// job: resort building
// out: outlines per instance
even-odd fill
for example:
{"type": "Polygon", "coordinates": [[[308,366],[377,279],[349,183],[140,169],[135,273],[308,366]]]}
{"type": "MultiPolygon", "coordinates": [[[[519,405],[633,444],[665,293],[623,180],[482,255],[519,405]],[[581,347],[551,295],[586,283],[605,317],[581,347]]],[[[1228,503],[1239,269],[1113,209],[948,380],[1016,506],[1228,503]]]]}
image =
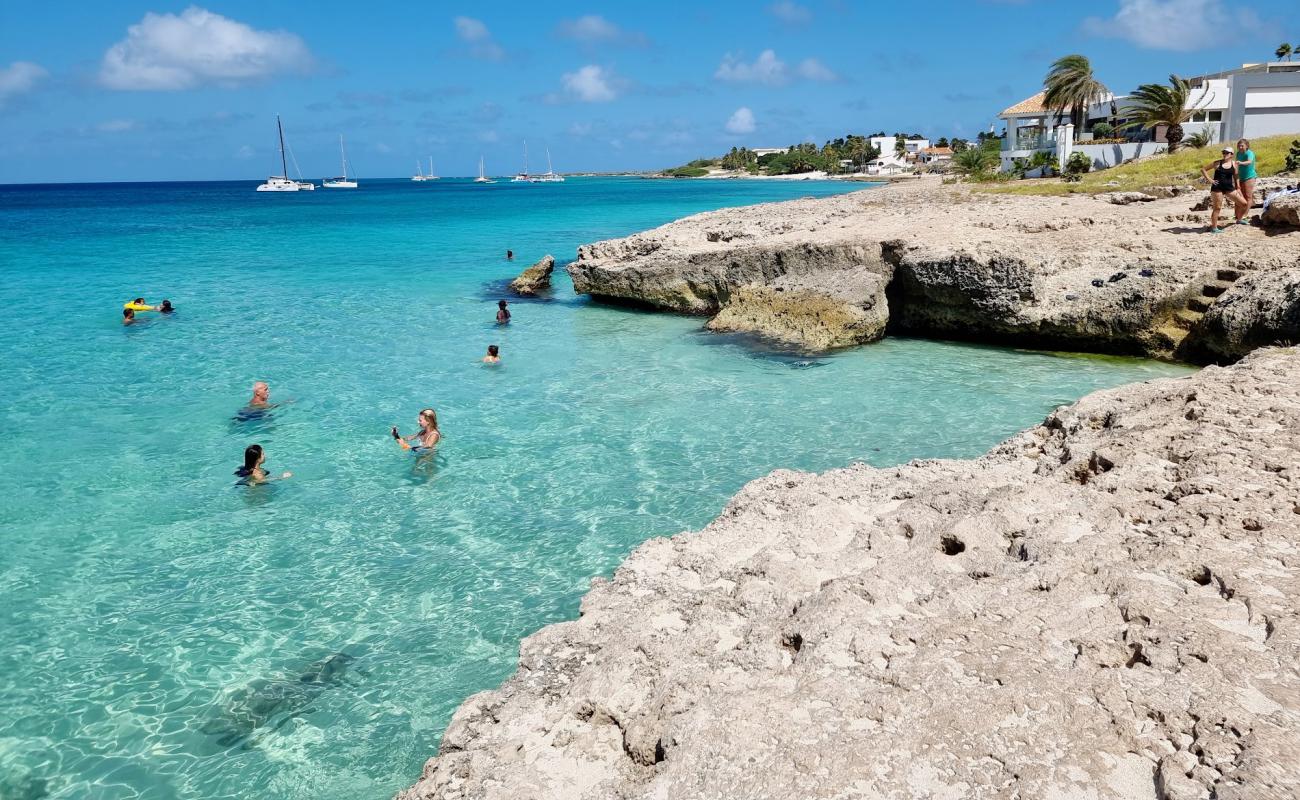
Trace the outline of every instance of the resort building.
{"type": "MultiPolygon", "coordinates": [[[[896,136],[873,136],[868,139],[871,146],[879,151],[882,157],[895,155],[896,149],[896,136]]],[[[906,154],[914,156],[922,149],[930,147],[931,143],[927,138],[905,139],[905,150],[906,154]]]]}
{"type": "Polygon", "coordinates": [[[767,155],[786,153],[789,148],[785,147],[779,147],[777,148],[751,148],[750,150],[755,156],[757,158],[767,155]]]}
{"type": "MultiPolygon", "coordinates": [[[[1188,78],[1192,88],[1186,107],[1194,109],[1191,120],[1183,126],[1186,137],[1204,131],[1216,142],[1300,131],[1300,61],[1245,65],[1239,69],[1188,78]]],[[[1166,149],[1165,127],[1149,131],[1123,128],[1129,95],[1108,95],[1088,109],[1087,119],[1081,131],[1074,130],[1067,114],[1052,113],[1045,106],[1042,91],[999,113],[1007,128],[1001,153],[1002,170],[1009,171],[1017,159],[1028,159],[1038,152],[1055,152],[1061,165],[1075,151],[1085,152],[1093,159],[1094,167],[1103,168],[1166,149]],[[1118,129],[1115,140],[1094,143],[1093,126],[1104,121],[1118,129]]]]}
{"type": "Polygon", "coordinates": [[[949,147],[941,147],[932,146],[921,149],[917,153],[917,162],[926,165],[951,161],[953,154],[953,150],[949,147]]]}

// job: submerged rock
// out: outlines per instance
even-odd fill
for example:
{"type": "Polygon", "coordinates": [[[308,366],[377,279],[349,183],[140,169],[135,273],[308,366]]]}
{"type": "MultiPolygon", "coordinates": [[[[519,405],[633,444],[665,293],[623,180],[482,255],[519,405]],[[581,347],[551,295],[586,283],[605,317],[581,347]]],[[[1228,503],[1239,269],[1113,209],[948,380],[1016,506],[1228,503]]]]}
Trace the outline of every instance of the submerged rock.
{"type": "Polygon", "coordinates": [[[1213,796],[1227,800],[1300,797],[1300,578],[1300,514],[1294,482],[1300,471],[1300,355],[1293,350],[1264,350],[1231,368],[1208,367],[1196,376],[1132,385],[1091,395],[973,461],[924,461],[880,470],[862,465],[818,475],[781,471],[749,484],[705,531],[645,542],[609,580],[595,580],[578,619],[544,628],[521,644],[518,671],[499,689],[472,696],[453,717],[439,751],[401,800],[484,798],[548,800],[838,797],[1081,798],[1120,800],[1213,796]]]}
{"type": "Polygon", "coordinates": [[[510,288],[517,293],[523,295],[534,295],[541,291],[550,287],[551,276],[554,269],[555,259],[548,254],[526,269],[510,283],[510,288]]]}

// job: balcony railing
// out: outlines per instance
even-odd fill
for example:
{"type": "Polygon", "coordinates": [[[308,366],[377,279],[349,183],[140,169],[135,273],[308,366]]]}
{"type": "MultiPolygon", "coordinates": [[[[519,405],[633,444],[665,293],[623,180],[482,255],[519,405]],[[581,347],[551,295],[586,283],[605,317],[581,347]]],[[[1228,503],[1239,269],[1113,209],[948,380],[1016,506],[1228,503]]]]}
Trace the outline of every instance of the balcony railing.
{"type": "Polygon", "coordinates": [[[1042,133],[1018,133],[1013,139],[1007,138],[1003,149],[1012,150],[1031,150],[1054,149],[1056,145],[1055,137],[1042,133]]]}

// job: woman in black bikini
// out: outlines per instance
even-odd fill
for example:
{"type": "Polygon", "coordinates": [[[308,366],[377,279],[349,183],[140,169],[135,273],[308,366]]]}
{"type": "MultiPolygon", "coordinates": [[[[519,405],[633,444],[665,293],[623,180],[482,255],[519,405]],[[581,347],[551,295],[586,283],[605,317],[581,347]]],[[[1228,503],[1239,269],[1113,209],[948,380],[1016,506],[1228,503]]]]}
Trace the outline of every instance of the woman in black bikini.
{"type": "Polygon", "coordinates": [[[1220,159],[1202,168],[1203,177],[1211,184],[1212,210],[1209,230],[1214,233],[1221,233],[1223,230],[1218,223],[1225,196],[1234,203],[1236,222],[1241,222],[1248,210],[1246,201],[1239,189],[1238,168],[1234,150],[1224,147],[1220,159]],[[1213,168],[1213,176],[1209,173],[1213,168]]]}

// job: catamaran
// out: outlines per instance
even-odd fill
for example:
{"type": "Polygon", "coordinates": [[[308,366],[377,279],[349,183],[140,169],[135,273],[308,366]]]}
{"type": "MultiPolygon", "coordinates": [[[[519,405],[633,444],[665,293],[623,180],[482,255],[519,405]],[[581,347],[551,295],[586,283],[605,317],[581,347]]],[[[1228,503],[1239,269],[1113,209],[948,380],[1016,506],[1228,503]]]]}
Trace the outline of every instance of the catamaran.
{"type": "Polygon", "coordinates": [[[548,169],[546,173],[533,177],[534,182],[564,182],[564,177],[554,172],[552,168],[549,148],[546,149],[548,169]]]}
{"type": "Polygon", "coordinates": [[[340,145],[342,168],[342,176],[340,177],[322,180],[322,188],[357,188],[358,184],[354,177],[350,181],[348,177],[346,156],[344,148],[343,136],[340,133],[340,145]]]}
{"type": "Polygon", "coordinates": [[[524,161],[523,170],[512,178],[512,182],[534,183],[536,179],[528,173],[528,157],[526,140],[525,139],[523,150],[524,161]]]}
{"type": "Polygon", "coordinates": [[[287,178],[287,165],[285,161],[285,153],[283,131],[279,115],[277,115],[277,127],[279,135],[279,148],[282,164],[282,173],[278,176],[272,176],[255,189],[259,192],[295,192],[301,189],[300,183],[287,178]]]}
{"type": "Polygon", "coordinates": [[[434,173],[432,159],[431,155],[429,159],[430,170],[428,175],[423,174],[421,163],[417,160],[417,174],[410,179],[413,181],[421,182],[424,181],[432,181],[439,180],[439,176],[434,173]]]}
{"type": "Polygon", "coordinates": [[[478,177],[474,179],[475,183],[491,184],[496,182],[495,181],[485,176],[484,165],[484,160],[482,156],[480,156],[479,171],[478,177]]]}

